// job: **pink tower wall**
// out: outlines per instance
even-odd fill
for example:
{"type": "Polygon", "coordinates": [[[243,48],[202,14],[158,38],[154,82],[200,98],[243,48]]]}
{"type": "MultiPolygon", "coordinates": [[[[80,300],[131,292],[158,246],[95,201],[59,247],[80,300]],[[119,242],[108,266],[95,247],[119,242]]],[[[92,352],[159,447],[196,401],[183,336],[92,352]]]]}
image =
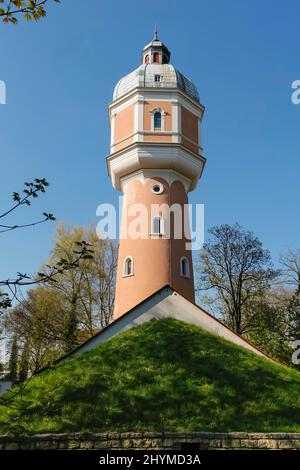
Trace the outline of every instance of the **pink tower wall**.
{"type": "MultiPolygon", "coordinates": [[[[189,300],[194,301],[194,283],[191,251],[187,251],[185,246],[186,240],[182,239],[175,240],[172,236],[173,225],[171,222],[171,239],[150,236],[146,239],[120,239],[119,246],[118,264],[114,318],[118,318],[152,294],[167,284],[171,286],[189,300]],[[123,267],[124,259],[130,255],[134,260],[134,276],[123,277],[123,267]],[[190,278],[180,276],[180,259],[183,256],[187,257],[190,265],[190,278]]],[[[188,201],[185,189],[180,181],[173,182],[170,186],[162,177],[148,178],[144,183],[136,179],[126,184],[123,196],[127,197],[128,207],[133,204],[143,204],[147,207],[149,216],[148,222],[149,230],[151,230],[151,204],[166,204],[171,205],[175,203],[179,204],[183,207],[188,201]],[[155,194],[150,190],[155,182],[163,183],[164,189],[162,194],[155,194]]],[[[123,211],[121,232],[126,222],[123,211]]],[[[128,223],[132,220],[129,216],[128,223]]]]}

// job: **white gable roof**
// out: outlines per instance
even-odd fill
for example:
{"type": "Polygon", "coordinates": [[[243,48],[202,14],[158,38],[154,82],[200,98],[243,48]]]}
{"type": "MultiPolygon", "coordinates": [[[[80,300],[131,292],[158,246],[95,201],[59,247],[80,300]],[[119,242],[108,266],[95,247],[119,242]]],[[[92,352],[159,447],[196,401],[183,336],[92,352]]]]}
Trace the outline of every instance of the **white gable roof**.
{"type": "Polygon", "coordinates": [[[235,333],[221,322],[199,307],[191,302],[168,286],[167,286],[156,293],[113,322],[107,327],[88,340],[71,353],[61,359],[63,360],[90,350],[114,336],[133,327],[140,325],[153,319],[174,318],[200,327],[212,333],[220,336],[261,356],[271,359],[271,358],[246,340],[235,333]]]}

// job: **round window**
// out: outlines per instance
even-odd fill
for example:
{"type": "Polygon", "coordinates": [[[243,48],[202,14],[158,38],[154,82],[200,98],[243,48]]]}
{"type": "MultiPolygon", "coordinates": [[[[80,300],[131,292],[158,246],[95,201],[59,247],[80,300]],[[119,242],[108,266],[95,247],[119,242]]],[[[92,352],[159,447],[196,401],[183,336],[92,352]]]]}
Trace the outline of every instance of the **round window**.
{"type": "Polygon", "coordinates": [[[152,192],[156,194],[161,194],[163,191],[163,186],[160,184],[157,183],[153,185],[152,188],[152,192]]]}

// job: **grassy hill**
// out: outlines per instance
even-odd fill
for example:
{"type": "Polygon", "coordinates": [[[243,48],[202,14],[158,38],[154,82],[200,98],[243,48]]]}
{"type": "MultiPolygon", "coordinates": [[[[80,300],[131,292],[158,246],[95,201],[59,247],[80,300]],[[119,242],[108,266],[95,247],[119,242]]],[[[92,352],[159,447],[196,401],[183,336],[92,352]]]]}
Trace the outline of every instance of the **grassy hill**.
{"type": "Polygon", "coordinates": [[[228,431],[300,431],[300,374],[286,367],[273,363],[198,328],[173,319],[155,320],[121,334],[90,351],[60,364],[54,369],[44,372],[33,379],[20,397],[13,399],[11,408],[0,407],[0,433],[9,432],[120,431],[156,430],[188,431],[195,430],[228,431]]]}

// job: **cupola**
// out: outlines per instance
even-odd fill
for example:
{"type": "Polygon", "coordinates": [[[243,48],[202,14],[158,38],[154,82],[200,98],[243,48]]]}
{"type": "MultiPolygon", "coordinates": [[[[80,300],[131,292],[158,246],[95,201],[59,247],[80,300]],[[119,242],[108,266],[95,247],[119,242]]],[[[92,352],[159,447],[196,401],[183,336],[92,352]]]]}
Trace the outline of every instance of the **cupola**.
{"type": "Polygon", "coordinates": [[[170,60],[170,52],[168,49],[158,38],[157,30],[155,30],[153,40],[143,48],[142,55],[142,64],[168,64],[170,60]]]}

